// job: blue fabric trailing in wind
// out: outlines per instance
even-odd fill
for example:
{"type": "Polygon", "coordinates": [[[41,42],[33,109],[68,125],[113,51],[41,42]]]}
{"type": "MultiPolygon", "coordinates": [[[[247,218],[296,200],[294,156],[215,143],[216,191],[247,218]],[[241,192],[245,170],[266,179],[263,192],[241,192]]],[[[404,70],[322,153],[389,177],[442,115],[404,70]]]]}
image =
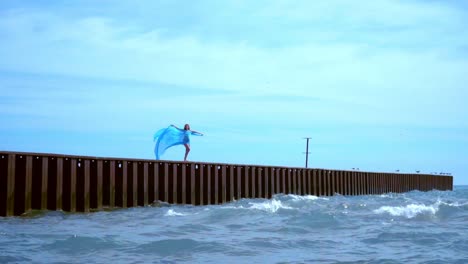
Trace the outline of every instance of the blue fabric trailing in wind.
{"type": "Polygon", "coordinates": [[[154,137],[154,141],[156,142],[154,150],[155,156],[158,161],[160,158],[168,148],[172,147],[177,145],[190,144],[190,135],[194,135],[201,136],[199,133],[188,130],[179,129],[173,126],[168,127],[160,130],[155,133],[154,137]]]}

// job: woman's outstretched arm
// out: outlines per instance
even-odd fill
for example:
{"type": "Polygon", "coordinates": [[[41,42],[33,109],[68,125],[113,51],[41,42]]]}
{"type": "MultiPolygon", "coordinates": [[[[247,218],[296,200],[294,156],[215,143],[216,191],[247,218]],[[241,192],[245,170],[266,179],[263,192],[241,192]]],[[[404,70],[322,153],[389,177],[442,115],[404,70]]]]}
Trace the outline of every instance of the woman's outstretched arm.
{"type": "Polygon", "coordinates": [[[204,134],[197,131],[191,130],[189,130],[193,133],[195,133],[200,135],[203,136],[204,134]]]}
{"type": "Polygon", "coordinates": [[[178,127],[172,124],[169,126],[171,126],[177,129],[181,130],[183,130],[178,127]]]}

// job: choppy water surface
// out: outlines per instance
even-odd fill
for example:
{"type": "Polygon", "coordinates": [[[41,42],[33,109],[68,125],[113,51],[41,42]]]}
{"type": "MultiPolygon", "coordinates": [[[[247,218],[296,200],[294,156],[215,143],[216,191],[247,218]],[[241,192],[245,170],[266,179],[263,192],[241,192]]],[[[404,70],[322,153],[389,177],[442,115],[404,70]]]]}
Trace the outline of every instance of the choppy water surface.
{"type": "Polygon", "coordinates": [[[453,192],[432,191],[370,196],[339,196],[327,197],[279,195],[270,200],[262,199],[244,199],[224,205],[194,207],[176,205],[125,209],[85,214],[71,214],[60,212],[43,212],[31,217],[0,218],[0,263],[44,263],[84,263],[173,263],[192,262],[211,263],[294,263],[312,262],[329,263],[468,263],[468,187],[456,186],[453,192]]]}

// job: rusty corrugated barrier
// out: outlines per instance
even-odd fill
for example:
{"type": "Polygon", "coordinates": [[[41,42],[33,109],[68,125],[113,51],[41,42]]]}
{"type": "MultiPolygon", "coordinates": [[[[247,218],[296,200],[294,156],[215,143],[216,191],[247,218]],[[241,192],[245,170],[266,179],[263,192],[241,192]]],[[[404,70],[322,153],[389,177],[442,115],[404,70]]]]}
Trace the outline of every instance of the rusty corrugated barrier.
{"type": "Polygon", "coordinates": [[[344,195],[360,195],[407,192],[414,190],[427,191],[434,190],[453,190],[453,176],[421,174],[386,173],[266,166],[167,161],[95,157],[1,151],[0,156],[0,216],[19,216],[31,210],[61,210],[71,212],[87,212],[109,208],[122,208],[148,205],[155,201],[161,201],[173,204],[207,205],[224,203],[243,198],[270,198],[277,193],[305,195],[330,196],[338,193],[344,195]]]}

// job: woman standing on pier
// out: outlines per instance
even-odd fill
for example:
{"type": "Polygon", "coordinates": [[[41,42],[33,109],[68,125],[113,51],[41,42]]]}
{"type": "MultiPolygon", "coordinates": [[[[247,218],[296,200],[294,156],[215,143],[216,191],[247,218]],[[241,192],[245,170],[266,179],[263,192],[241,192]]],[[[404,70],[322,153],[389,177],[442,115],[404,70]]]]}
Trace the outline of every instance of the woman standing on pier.
{"type": "Polygon", "coordinates": [[[154,135],[154,141],[156,141],[155,150],[155,157],[159,160],[161,155],[165,152],[165,150],[173,146],[180,145],[184,145],[186,149],[184,159],[185,162],[190,151],[190,135],[204,136],[199,132],[191,130],[189,124],[185,124],[183,129],[178,128],[174,125],[169,126],[168,128],[160,130],[154,135]]]}
{"type": "Polygon", "coordinates": [[[179,128],[174,125],[170,125],[175,128],[176,128],[184,133],[183,140],[183,145],[185,146],[186,150],[184,158],[184,161],[188,160],[187,159],[187,157],[190,151],[190,135],[194,135],[203,136],[203,134],[201,133],[190,129],[190,125],[189,124],[185,124],[183,130],[179,128]]]}

